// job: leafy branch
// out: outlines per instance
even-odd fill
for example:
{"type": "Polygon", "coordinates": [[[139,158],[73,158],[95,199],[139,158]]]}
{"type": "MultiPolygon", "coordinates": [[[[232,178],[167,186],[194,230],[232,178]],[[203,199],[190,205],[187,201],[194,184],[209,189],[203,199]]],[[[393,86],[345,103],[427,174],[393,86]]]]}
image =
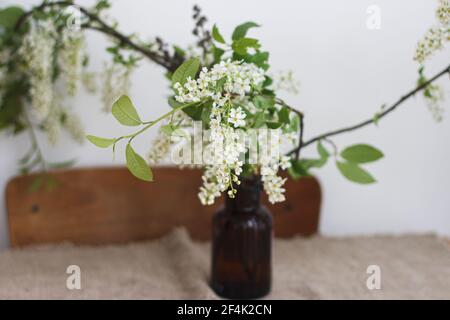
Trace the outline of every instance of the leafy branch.
{"type": "Polygon", "coordinates": [[[41,12],[48,8],[60,7],[58,8],[74,6],[89,20],[80,27],[97,31],[116,39],[121,44],[125,45],[127,47],[140,53],[155,63],[163,67],[172,73],[182,61],[178,55],[169,56],[152,51],[145,47],[138,44],[124,34],[116,30],[115,28],[104,21],[96,14],[82,6],[79,5],[72,1],[57,1],[53,2],[45,2],[25,12],[18,20],[15,27],[16,31],[20,30],[23,25],[30,16],[37,12],[41,12]]]}
{"type": "Polygon", "coordinates": [[[115,102],[112,109],[112,113],[116,120],[123,125],[130,126],[143,126],[142,128],[132,134],[126,135],[111,139],[88,135],[87,138],[90,142],[99,147],[106,148],[113,146],[113,151],[118,141],[127,140],[126,153],[125,152],[127,166],[131,173],[135,176],[145,181],[153,181],[153,175],[151,169],[142,157],[133,150],[131,143],[135,138],[163,120],[169,117],[175,113],[189,107],[199,106],[205,101],[197,101],[183,104],[174,108],[170,111],[151,121],[143,122],[140,118],[134,106],[128,96],[123,95],[115,102]]]}
{"type": "Polygon", "coordinates": [[[354,125],[336,130],[324,133],[312,138],[288,152],[288,155],[294,154],[304,147],[305,147],[313,143],[329,137],[344,133],[353,131],[364,127],[371,124],[376,123],[380,119],[384,117],[393,111],[403,103],[413,96],[417,93],[427,88],[431,84],[446,74],[450,74],[450,65],[432,77],[427,81],[420,84],[415,88],[403,96],[397,101],[388,108],[378,114],[376,118],[373,117],[369,119],[354,125]]]}
{"type": "MultiPolygon", "coordinates": [[[[253,101],[265,105],[262,110],[271,110],[274,114],[278,111],[278,120],[265,122],[264,111],[254,117],[254,128],[265,125],[270,128],[277,128],[291,124],[289,112],[295,113],[298,118],[298,123],[291,123],[298,126],[298,144],[286,154],[292,157],[293,171],[296,176],[306,174],[309,168],[323,166],[326,162],[330,155],[320,141],[330,142],[330,137],[359,129],[377,122],[422,90],[426,92],[432,83],[446,74],[450,74],[450,65],[426,81],[422,79],[415,88],[404,95],[389,107],[384,108],[371,118],[350,126],[323,133],[304,142],[304,114],[275,96],[275,93],[264,86],[257,91],[260,97],[254,97],[253,101]],[[320,159],[300,159],[300,153],[303,148],[316,142],[320,159]],[[273,102],[281,106],[281,110],[274,109],[273,102]]],[[[35,14],[49,9],[73,6],[83,14],[85,21],[81,24],[82,28],[96,31],[104,34],[113,39],[117,42],[117,47],[134,51],[166,69],[169,75],[173,73],[172,84],[184,81],[189,76],[194,79],[201,63],[197,59],[185,61],[184,54],[179,53],[180,49],[176,47],[173,54],[169,54],[164,48],[164,43],[158,38],[159,49],[155,51],[150,49],[150,45],[141,43],[122,33],[113,25],[109,24],[100,18],[98,8],[91,10],[76,4],[72,1],[45,2],[24,13],[18,20],[15,27],[17,31],[21,29],[27,18],[35,14]]],[[[268,52],[261,52],[258,40],[246,37],[247,30],[260,26],[253,22],[247,22],[237,27],[233,33],[231,44],[227,44],[215,24],[211,34],[203,28],[206,18],[200,15],[199,7],[195,7],[196,28],[193,33],[200,37],[198,44],[203,50],[203,57],[205,61],[208,53],[212,53],[214,57],[214,63],[218,63],[225,52],[220,46],[225,47],[232,50],[232,59],[252,63],[265,70],[268,69],[268,52]],[[218,43],[219,47],[211,43],[211,37],[218,43]],[[250,54],[247,49],[252,49],[256,54],[250,54]],[[208,45],[212,45],[212,51],[208,49],[208,45]]],[[[145,165],[145,161],[132,149],[131,144],[134,138],[177,111],[191,107],[199,106],[205,101],[173,106],[172,110],[153,121],[143,122],[140,118],[128,97],[123,96],[113,105],[113,114],[122,125],[143,127],[132,134],[112,139],[108,139],[91,136],[87,136],[90,141],[100,147],[115,147],[116,143],[122,140],[128,140],[126,152],[127,164],[130,170],[134,175],[147,180],[152,180],[150,168],[145,165]]],[[[362,163],[378,160],[383,155],[376,149],[366,145],[355,145],[347,148],[338,155],[336,146],[331,142],[334,149],[334,157],[340,156],[344,161],[336,160],[336,165],[343,175],[353,181],[361,183],[369,183],[375,181],[366,171],[358,166],[362,163]],[[367,162],[364,156],[364,152],[373,156],[367,162]]]]}
{"type": "MultiPolygon", "coordinates": [[[[49,7],[61,7],[74,6],[80,10],[89,20],[88,22],[83,24],[82,27],[88,29],[95,30],[116,39],[122,44],[140,53],[155,63],[165,68],[171,72],[175,71],[182,62],[179,58],[175,59],[175,55],[171,57],[154,52],[134,42],[130,38],[109,25],[94,13],[72,1],[58,1],[54,2],[45,2],[24,13],[18,20],[16,26],[16,30],[19,30],[27,18],[36,12],[42,11],[49,7]]],[[[303,113],[292,107],[280,99],[276,99],[278,103],[288,108],[292,111],[298,114],[300,122],[299,138],[298,145],[287,153],[287,155],[294,155],[297,160],[300,154],[301,149],[322,139],[359,129],[376,122],[390,113],[403,103],[420,91],[425,89],[431,84],[445,74],[450,74],[450,65],[443,70],[432,77],[427,81],[420,84],[414,89],[403,96],[390,107],[379,113],[376,118],[371,118],[351,126],[323,133],[304,142],[303,140],[304,118],[303,113]]],[[[220,42],[224,42],[223,38],[218,32],[216,26],[213,30],[213,37],[220,42]]],[[[245,33],[248,29],[258,25],[254,24],[243,25],[237,32],[245,33]]],[[[233,35],[236,39],[238,35],[233,35]]]]}

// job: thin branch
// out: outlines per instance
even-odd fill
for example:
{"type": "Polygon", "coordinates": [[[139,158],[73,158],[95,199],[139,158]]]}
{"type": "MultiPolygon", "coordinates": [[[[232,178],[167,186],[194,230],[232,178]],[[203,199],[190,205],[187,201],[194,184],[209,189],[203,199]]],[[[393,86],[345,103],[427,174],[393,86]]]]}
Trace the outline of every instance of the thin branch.
{"type": "Polygon", "coordinates": [[[338,149],[336,145],[331,139],[325,138],[322,140],[324,141],[331,145],[333,149],[333,155],[336,157],[338,153],[338,149]]]}
{"type": "MultiPolygon", "coordinates": [[[[295,156],[296,160],[298,160],[300,156],[300,151],[303,145],[304,122],[304,114],[300,111],[289,105],[283,100],[279,98],[274,99],[278,104],[283,106],[287,108],[298,115],[299,119],[299,138],[297,150],[295,152],[295,156]]],[[[293,154],[290,151],[289,154],[293,154]]]]}
{"type": "MultiPolygon", "coordinates": [[[[378,119],[380,119],[393,111],[404,102],[419,92],[427,87],[432,83],[447,73],[450,74],[450,65],[445,68],[445,69],[438,73],[427,81],[419,85],[414,89],[409,92],[403,96],[396,102],[378,115],[378,119]]],[[[300,146],[300,145],[288,152],[288,156],[299,151],[302,148],[307,146],[317,141],[328,137],[355,130],[364,127],[373,123],[377,120],[373,118],[366,120],[361,122],[355,125],[336,130],[321,134],[307,141],[300,146]]]]}
{"type": "Polygon", "coordinates": [[[85,8],[71,1],[58,1],[54,2],[46,2],[24,13],[18,20],[15,27],[15,30],[19,30],[28,17],[30,17],[34,12],[43,10],[48,7],[61,7],[74,6],[90,20],[90,22],[94,22],[99,25],[94,27],[91,23],[85,24],[82,27],[100,32],[114,38],[123,44],[139,52],[152,61],[170,71],[174,71],[177,67],[171,60],[155,52],[149,50],[133,42],[130,38],[116,30],[105,22],[99,17],[85,8]]]}
{"type": "Polygon", "coordinates": [[[299,114],[299,135],[298,150],[296,150],[295,155],[295,159],[298,160],[300,156],[300,152],[303,146],[303,142],[304,124],[304,117],[302,113],[300,116],[299,114]]]}
{"type": "Polygon", "coordinates": [[[38,138],[35,131],[32,123],[28,114],[26,110],[24,112],[24,118],[28,125],[28,129],[32,143],[32,144],[35,148],[37,153],[37,158],[41,165],[44,172],[48,172],[47,164],[42,151],[39,144],[38,138]]]}

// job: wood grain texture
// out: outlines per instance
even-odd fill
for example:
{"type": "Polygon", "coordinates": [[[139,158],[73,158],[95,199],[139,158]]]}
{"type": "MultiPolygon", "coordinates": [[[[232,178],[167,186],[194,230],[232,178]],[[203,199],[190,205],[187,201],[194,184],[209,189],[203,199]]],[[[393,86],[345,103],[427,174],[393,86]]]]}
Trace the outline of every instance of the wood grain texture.
{"type": "MultiPolygon", "coordinates": [[[[212,214],[222,201],[213,206],[205,207],[201,205],[197,197],[197,191],[201,183],[201,170],[181,169],[168,167],[154,168],[155,183],[146,183],[135,178],[124,168],[108,168],[76,169],[49,173],[58,181],[58,187],[50,191],[44,189],[34,192],[29,191],[30,185],[36,176],[21,176],[13,179],[7,184],[6,197],[11,245],[15,247],[41,243],[55,243],[67,241],[77,244],[97,245],[154,239],[164,235],[176,226],[185,226],[194,239],[205,240],[210,238],[212,214]]],[[[314,178],[306,178],[296,182],[287,180],[287,202],[275,205],[268,205],[274,216],[275,236],[284,238],[299,234],[307,236],[317,232],[321,198],[321,191],[318,181],[314,178]]],[[[263,201],[267,204],[265,195],[263,201]]]]}

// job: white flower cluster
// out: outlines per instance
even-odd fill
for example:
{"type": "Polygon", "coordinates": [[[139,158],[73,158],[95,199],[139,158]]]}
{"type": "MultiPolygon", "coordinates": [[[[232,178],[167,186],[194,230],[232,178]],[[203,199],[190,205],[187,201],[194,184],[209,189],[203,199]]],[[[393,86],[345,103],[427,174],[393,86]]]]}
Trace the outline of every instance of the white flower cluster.
{"type": "Polygon", "coordinates": [[[437,51],[442,49],[445,43],[450,40],[450,0],[440,0],[439,5],[436,11],[436,16],[438,20],[439,24],[430,28],[425,35],[423,39],[419,41],[415,54],[414,59],[418,62],[422,64],[437,51]]]}
{"type": "MultiPolygon", "coordinates": [[[[263,186],[265,191],[268,196],[269,202],[273,204],[279,202],[285,201],[285,196],[284,194],[285,190],[283,186],[287,178],[281,178],[278,174],[279,169],[286,170],[291,166],[290,157],[286,156],[281,156],[277,153],[278,154],[271,155],[270,150],[276,150],[276,144],[280,141],[271,140],[269,145],[270,149],[265,151],[266,155],[262,160],[260,171],[262,182],[263,180],[263,186]]],[[[266,144],[260,144],[263,146],[266,144]]]]}
{"type": "Polygon", "coordinates": [[[28,75],[30,84],[30,91],[31,105],[34,111],[34,115],[41,119],[45,118],[49,114],[53,98],[53,52],[55,44],[55,29],[53,24],[47,20],[39,23],[31,25],[30,30],[24,37],[19,52],[24,63],[24,72],[28,75]]]}
{"type": "Polygon", "coordinates": [[[436,16],[440,23],[444,26],[448,26],[450,23],[450,0],[439,0],[439,5],[436,11],[436,16]]]}
{"type": "MultiPolygon", "coordinates": [[[[177,83],[173,86],[176,91],[175,99],[180,103],[199,102],[212,99],[212,104],[209,124],[210,128],[207,147],[203,155],[206,165],[202,179],[203,183],[198,194],[201,203],[205,205],[211,205],[223,192],[227,192],[228,196],[234,198],[237,191],[235,187],[239,185],[245,159],[244,157],[247,150],[246,143],[243,137],[247,116],[246,112],[256,112],[255,107],[246,96],[255,88],[259,87],[265,79],[265,71],[253,64],[227,60],[215,65],[210,69],[203,68],[200,73],[198,79],[188,78],[184,84],[177,83]]],[[[279,168],[286,170],[290,165],[290,157],[280,157],[279,153],[265,152],[264,160],[259,163],[264,189],[268,196],[271,204],[285,200],[283,185],[286,180],[278,175],[279,168]]],[[[263,148],[278,150],[281,143],[280,136],[271,142],[263,148]]],[[[267,141],[258,141],[260,150],[267,141]]]]}
{"type": "MultiPolygon", "coordinates": [[[[30,30],[24,37],[18,53],[23,61],[23,72],[28,76],[30,87],[30,105],[33,115],[41,123],[49,143],[53,145],[58,142],[62,128],[66,129],[73,139],[80,143],[84,141],[84,131],[78,116],[61,107],[62,97],[54,94],[53,78],[54,74],[54,55],[57,35],[54,24],[50,20],[36,22],[30,26],[30,30]]],[[[57,62],[61,73],[67,85],[69,94],[74,94],[81,76],[82,56],[81,50],[83,46],[84,40],[81,32],[63,29],[61,36],[61,48],[58,52],[57,62]]]]}
{"type": "Polygon", "coordinates": [[[42,126],[47,137],[47,139],[50,145],[56,145],[58,142],[60,137],[61,131],[64,128],[75,141],[80,144],[84,142],[85,138],[85,133],[80,118],[74,113],[61,106],[62,102],[62,96],[55,95],[48,115],[44,121],[43,120],[42,126]]]}
{"type": "Polygon", "coordinates": [[[103,111],[110,112],[113,104],[121,95],[129,93],[128,92],[131,84],[130,80],[130,76],[133,70],[133,67],[128,67],[121,64],[113,64],[109,65],[105,65],[104,70],[102,76],[103,87],[102,88],[102,95],[103,111]]]}
{"type": "Polygon", "coordinates": [[[280,72],[279,74],[274,77],[274,86],[276,90],[282,90],[292,94],[298,94],[300,85],[298,81],[294,76],[294,74],[292,70],[291,70],[284,72],[280,72]]]}
{"type": "Polygon", "coordinates": [[[239,176],[242,172],[243,162],[241,158],[246,149],[240,138],[239,128],[246,125],[246,115],[242,107],[234,107],[233,103],[244,100],[245,95],[249,93],[253,87],[260,85],[265,79],[264,70],[252,64],[227,60],[215,65],[209,70],[203,67],[197,80],[188,78],[184,85],[177,83],[174,87],[177,91],[176,100],[181,103],[195,102],[210,98],[213,102],[210,118],[210,126],[209,149],[207,163],[211,164],[207,166],[203,178],[203,185],[200,190],[199,195],[202,204],[208,205],[213,203],[216,197],[220,196],[221,192],[228,190],[228,195],[234,198],[235,190],[232,183],[239,184],[239,176]]]}
{"type": "MultiPolygon", "coordinates": [[[[228,196],[234,197],[236,191],[233,188],[233,183],[239,185],[239,176],[242,172],[242,167],[244,163],[242,157],[247,149],[240,136],[240,132],[227,125],[215,123],[211,125],[210,136],[209,153],[206,153],[206,162],[211,164],[207,166],[206,173],[203,177],[204,186],[200,189],[199,198],[203,204],[213,204],[215,197],[220,196],[220,193],[228,190],[228,196]],[[208,174],[208,172],[213,172],[213,175],[208,174]]],[[[210,122],[217,121],[217,118],[210,122]]]]}
{"type": "Polygon", "coordinates": [[[79,30],[68,28],[63,28],[61,36],[61,49],[58,55],[58,62],[61,74],[66,84],[68,94],[72,96],[76,94],[79,82],[81,79],[83,59],[83,51],[85,43],[84,34],[79,30]]]}
{"type": "Polygon", "coordinates": [[[229,61],[222,61],[214,66],[209,70],[203,67],[197,80],[188,78],[184,86],[177,82],[174,86],[178,93],[175,97],[177,101],[183,103],[200,101],[206,98],[212,98],[217,107],[222,107],[231,100],[232,96],[238,96],[233,99],[244,97],[246,93],[250,92],[252,86],[256,86],[260,84],[264,81],[264,70],[253,64],[227,60],[229,61]],[[223,80],[222,89],[217,93],[217,84],[223,80]]]}
{"type": "Polygon", "coordinates": [[[441,104],[444,100],[444,93],[442,88],[438,85],[431,85],[427,88],[428,92],[428,96],[426,96],[426,101],[427,107],[433,118],[435,122],[441,122],[443,119],[445,110],[442,106],[441,104]]]}
{"type": "MultiPolygon", "coordinates": [[[[423,39],[419,41],[414,57],[414,58],[418,63],[422,64],[436,52],[442,49],[447,42],[450,41],[450,0],[439,0],[439,5],[436,11],[436,17],[438,21],[438,24],[430,28],[423,39]]],[[[439,122],[443,119],[443,115],[445,110],[440,104],[444,99],[443,89],[437,85],[429,85],[426,89],[424,96],[427,106],[435,121],[439,122]]]]}
{"type": "Polygon", "coordinates": [[[414,58],[418,62],[422,64],[423,63],[436,52],[441,49],[442,49],[447,37],[447,31],[440,27],[431,27],[427,32],[423,39],[419,41],[414,58]]]}
{"type": "Polygon", "coordinates": [[[241,107],[236,107],[238,108],[231,108],[228,116],[228,120],[226,120],[236,128],[240,127],[244,127],[246,123],[244,119],[245,119],[246,115],[244,111],[243,111],[241,107]]]}
{"type": "MultiPolygon", "coordinates": [[[[148,159],[151,164],[157,164],[167,156],[174,141],[175,137],[168,135],[161,130],[162,126],[157,134],[156,138],[152,141],[151,145],[151,149],[148,154],[148,159]]],[[[192,125],[192,119],[188,117],[185,113],[181,111],[176,111],[173,115],[171,119],[164,122],[165,125],[171,122],[177,123],[185,127],[188,127],[192,125]]]]}

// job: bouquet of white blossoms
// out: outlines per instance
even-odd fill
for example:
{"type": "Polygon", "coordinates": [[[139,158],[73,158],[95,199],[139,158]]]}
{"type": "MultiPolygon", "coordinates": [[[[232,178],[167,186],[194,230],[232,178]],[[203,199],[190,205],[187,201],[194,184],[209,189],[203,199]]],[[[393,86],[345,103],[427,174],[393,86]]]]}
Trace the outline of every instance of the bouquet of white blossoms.
{"type": "MultiPolygon", "coordinates": [[[[232,44],[227,44],[215,25],[211,34],[215,41],[209,57],[191,57],[183,63],[169,76],[174,94],[168,99],[172,110],[153,121],[145,122],[141,120],[129,98],[124,95],[115,102],[112,108],[112,113],[121,124],[131,126],[144,126],[133,134],[113,139],[106,139],[88,135],[89,140],[97,146],[104,147],[115,146],[117,142],[127,139],[126,154],[127,166],[133,175],[147,181],[153,180],[152,172],[143,158],[136,153],[130,144],[134,138],[159,122],[163,122],[150,154],[150,161],[154,163],[164,158],[173,145],[172,159],[180,154],[181,144],[183,157],[182,164],[195,164],[204,166],[203,183],[200,189],[199,197],[203,205],[210,205],[225,191],[229,197],[234,197],[237,192],[236,186],[240,184],[241,177],[256,175],[260,175],[265,190],[271,203],[285,201],[283,184],[287,180],[279,175],[279,170],[285,170],[291,167],[291,161],[298,160],[298,152],[291,152],[292,156],[282,155],[280,149],[297,143],[300,136],[301,113],[277,98],[272,85],[272,79],[267,75],[269,52],[262,51],[258,40],[246,37],[247,30],[258,25],[249,21],[237,27],[232,35],[232,44]],[[202,128],[200,144],[195,142],[195,127],[202,128]],[[194,159],[199,156],[192,154],[200,152],[200,161],[194,159]]],[[[292,175],[298,177],[298,173],[292,170],[292,175]]]]}
{"type": "Polygon", "coordinates": [[[277,175],[279,168],[286,169],[290,166],[290,158],[286,156],[281,156],[277,149],[282,142],[279,128],[283,127],[286,138],[291,137],[290,133],[297,131],[297,127],[290,126],[290,112],[284,109],[285,117],[281,123],[280,113],[283,107],[276,105],[274,95],[264,91],[266,78],[265,71],[255,64],[240,60],[234,61],[230,59],[216,64],[210,69],[203,67],[197,79],[192,79],[189,75],[185,81],[175,82],[174,87],[176,92],[175,99],[178,103],[204,103],[201,118],[204,124],[209,128],[208,151],[203,154],[206,166],[203,178],[203,185],[200,189],[199,197],[203,204],[212,204],[215,198],[228,189],[229,197],[234,197],[236,190],[232,184],[240,184],[239,176],[245,172],[246,175],[252,173],[261,175],[265,190],[271,203],[279,202],[284,200],[284,191],[282,187],[285,180],[277,175]],[[264,126],[271,128],[277,132],[270,132],[266,130],[257,130],[264,126]],[[252,129],[256,129],[251,134],[248,132],[252,129]],[[268,119],[271,123],[267,124],[268,119]]]}

